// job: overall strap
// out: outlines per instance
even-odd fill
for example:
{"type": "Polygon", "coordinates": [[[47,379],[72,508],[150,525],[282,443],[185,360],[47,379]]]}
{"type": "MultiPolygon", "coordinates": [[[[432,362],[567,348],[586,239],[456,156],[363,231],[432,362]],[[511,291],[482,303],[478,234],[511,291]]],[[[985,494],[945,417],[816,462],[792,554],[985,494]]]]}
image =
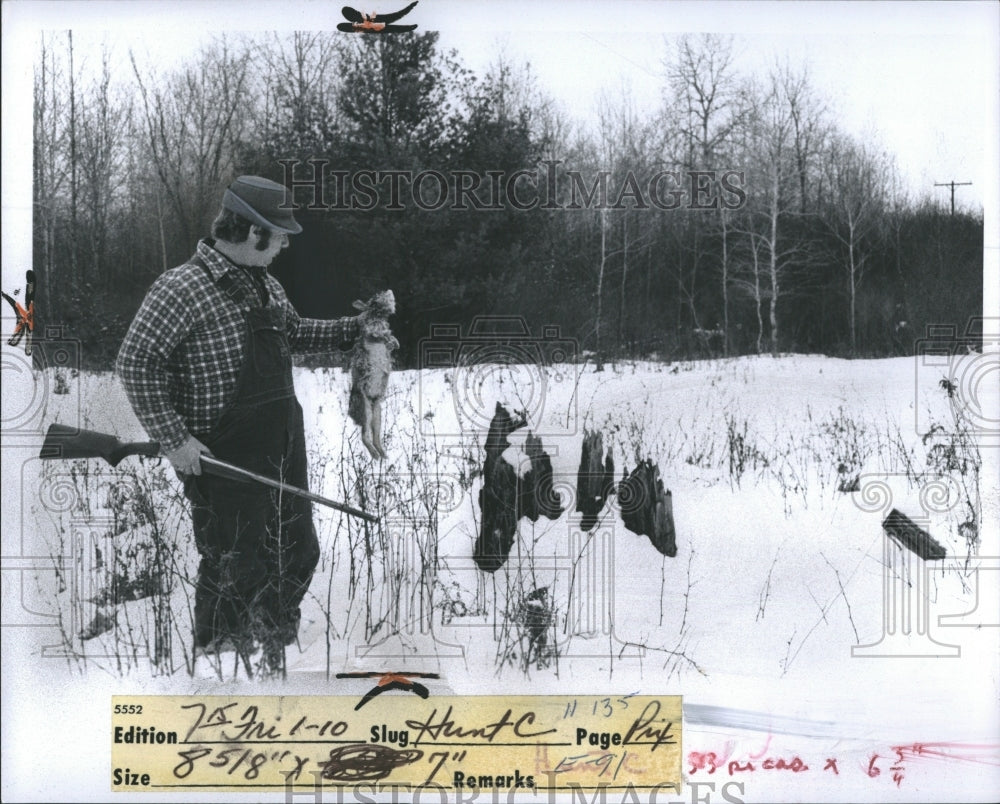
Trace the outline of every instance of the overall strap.
{"type": "MultiPolygon", "coordinates": [[[[242,308],[250,308],[261,307],[259,295],[237,282],[232,273],[228,272],[217,281],[219,288],[238,306],[242,308]]],[[[188,263],[202,268],[209,280],[217,283],[210,269],[204,260],[199,254],[195,253],[188,263]]]]}

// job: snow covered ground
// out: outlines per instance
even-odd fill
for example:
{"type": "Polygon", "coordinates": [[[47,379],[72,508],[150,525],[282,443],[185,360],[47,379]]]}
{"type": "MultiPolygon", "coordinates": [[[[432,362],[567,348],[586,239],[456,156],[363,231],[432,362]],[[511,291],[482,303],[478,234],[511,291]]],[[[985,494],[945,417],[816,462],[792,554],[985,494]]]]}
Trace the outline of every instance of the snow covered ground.
{"type": "MultiPolygon", "coordinates": [[[[350,695],[333,676],[339,672],[403,667],[442,674],[437,691],[460,693],[674,693],[686,696],[685,757],[712,750],[742,762],[766,744],[786,756],[839,749],[857,777],[829,795],[809,788],[809,798],[914,796],[914,784],[931,800],[943,792],[918,785],[920,762],[910,762],[908,782],[900,784],[859,772],[875,748],[916,741],[997,743],[997,616],[998,496],[996,430],[999,385],[992,370],[923,368],[911,358],[866,361],[790,355],[681,363],[558,364],[542,367],[474,362],[464,368],[396,372],[385,403],[386,462],[371,461],[346,415],[348,375],[338,370],[296,370],[295,382],[305,413],[312,491],[380,513],[383,523],[373,528],[324,507],[313,509],[324,553],[304,608],[299,645],[289,648],[286,691],[350,695]],[[528,427],[514,432],[506,457],[522,474],[528,463],[521,446],[529,431],[542,437],[566,511],[558,520],[522,521],[509,561],[492,576],[479,572],[471,558],[480,519],[478,501],[486,430],[497,403],[528,413],[528,427]],[[592,532],[582,532],[573,504],[584,429],[601,431],[620,477],[646,457],[656,463],[672,496],[678,553],[669,559],[622,526],[613,496],[592,532]],[[919,522],[948,551],[944,561],[924,562],[885,539],[880,523],[893,507],[919,522]],[[550,624],[543,647],[532,647],[523,612],[527,594],[547,586],[550,624]],[[943,378],[968,383],[961,398],[976,397],[972,408],[960,408],[939,383],[943,378]]],[[[22,475],[23,544],[35,555],[70,555],[61,573],[38,572],[24,595],[55,624],[32,650],[71,648],[61,667],[165,690],[216,691],[248,684],[230,665],[219,668],[188,656],[194,551],[179,485],[165,462],[130,458],[117,469],[88,463],[25,462],[22,475]],[[145,598],[102,607],[92,599],[117,565],[128,565],[131,582],[152,559],[172,567],[169,619],[145,598]],[[171,656],[154,680],[147,657],[157,641],[156,621],[169,627],[171,656]],[[154,530],[169,546],[155,558],[148,552],[154,530]],[[94,617],[113,618],[104,634],[94,617]]],[[[137,441],[145,438],[113,376],[66,377],[66,394],[48,393],[43,425],[60,420],[137,441]]],[[[757,776],[747,783],[757,799],[770,800],[774,778],[757,776]]],[[[996,750],[990,762],[969,765],[997,781],[996,750]]],[[[978,790],[960,771],[939,771],[941,777],[978,790]]],[[[684,767],[693,780],[708,770],[684,767]]]]}

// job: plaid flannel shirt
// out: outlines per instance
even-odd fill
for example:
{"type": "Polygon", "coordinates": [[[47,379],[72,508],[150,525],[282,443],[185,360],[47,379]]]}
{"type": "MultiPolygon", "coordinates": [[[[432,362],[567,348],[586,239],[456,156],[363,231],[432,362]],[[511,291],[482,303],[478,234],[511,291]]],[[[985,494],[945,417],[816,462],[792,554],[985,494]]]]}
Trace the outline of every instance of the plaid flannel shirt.
{"type": "MultiPolygon", "coordinates": [[[[237,281],[252,289],[254,280],[204,241],[198,243],[197,252],[215,279],[211,282],[202,267],[188,263],[164,272],[150,288],[131,325],[120,348],[116,368],[130,402],[148,434],[159,442],[165,451],[177,448],[189,435],[206,436],[234,394],[243,361],[245,324],[242,310],[216,283],[226,272],[234,272],[237,281]]],[[[265,279],[270,305],[283,308],[288,341],[293,352],[305,352],[347,348],[358,335],[358,323],[354,317],[326,320],[303,318],[294,310],[279,282],[268,274],[265,279]]]]}

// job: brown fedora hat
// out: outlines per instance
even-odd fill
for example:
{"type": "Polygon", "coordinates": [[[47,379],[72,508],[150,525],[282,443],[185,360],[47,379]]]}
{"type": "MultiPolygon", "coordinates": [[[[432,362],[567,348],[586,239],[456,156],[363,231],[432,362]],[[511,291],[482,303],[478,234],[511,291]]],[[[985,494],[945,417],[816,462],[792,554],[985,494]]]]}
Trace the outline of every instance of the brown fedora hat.
{"type": "Polygon", "coordinates": [[[283,185],[262,177],[245,175],[235,179],[223,195],[222,206],[240,215],[255,224],[279,233],[294,234],[300,233],[302,229],[293,216],[291,207],[293,203],[291,194],[283,185]]]}

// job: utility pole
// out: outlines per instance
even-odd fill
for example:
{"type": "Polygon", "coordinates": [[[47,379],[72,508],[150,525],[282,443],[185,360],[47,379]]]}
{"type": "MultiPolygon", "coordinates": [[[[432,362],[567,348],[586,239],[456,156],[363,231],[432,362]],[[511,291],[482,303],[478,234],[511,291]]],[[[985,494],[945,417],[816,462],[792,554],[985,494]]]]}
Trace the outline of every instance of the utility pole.
{"type": "Polygon", "coordinates": [[[970,186],[973,182],[958,182],[952,181],[947,183],[935,183],[935,186],[946,187],[950,187],[951,191],[951,215],[954,215],[955,186],[970,186]]]}

